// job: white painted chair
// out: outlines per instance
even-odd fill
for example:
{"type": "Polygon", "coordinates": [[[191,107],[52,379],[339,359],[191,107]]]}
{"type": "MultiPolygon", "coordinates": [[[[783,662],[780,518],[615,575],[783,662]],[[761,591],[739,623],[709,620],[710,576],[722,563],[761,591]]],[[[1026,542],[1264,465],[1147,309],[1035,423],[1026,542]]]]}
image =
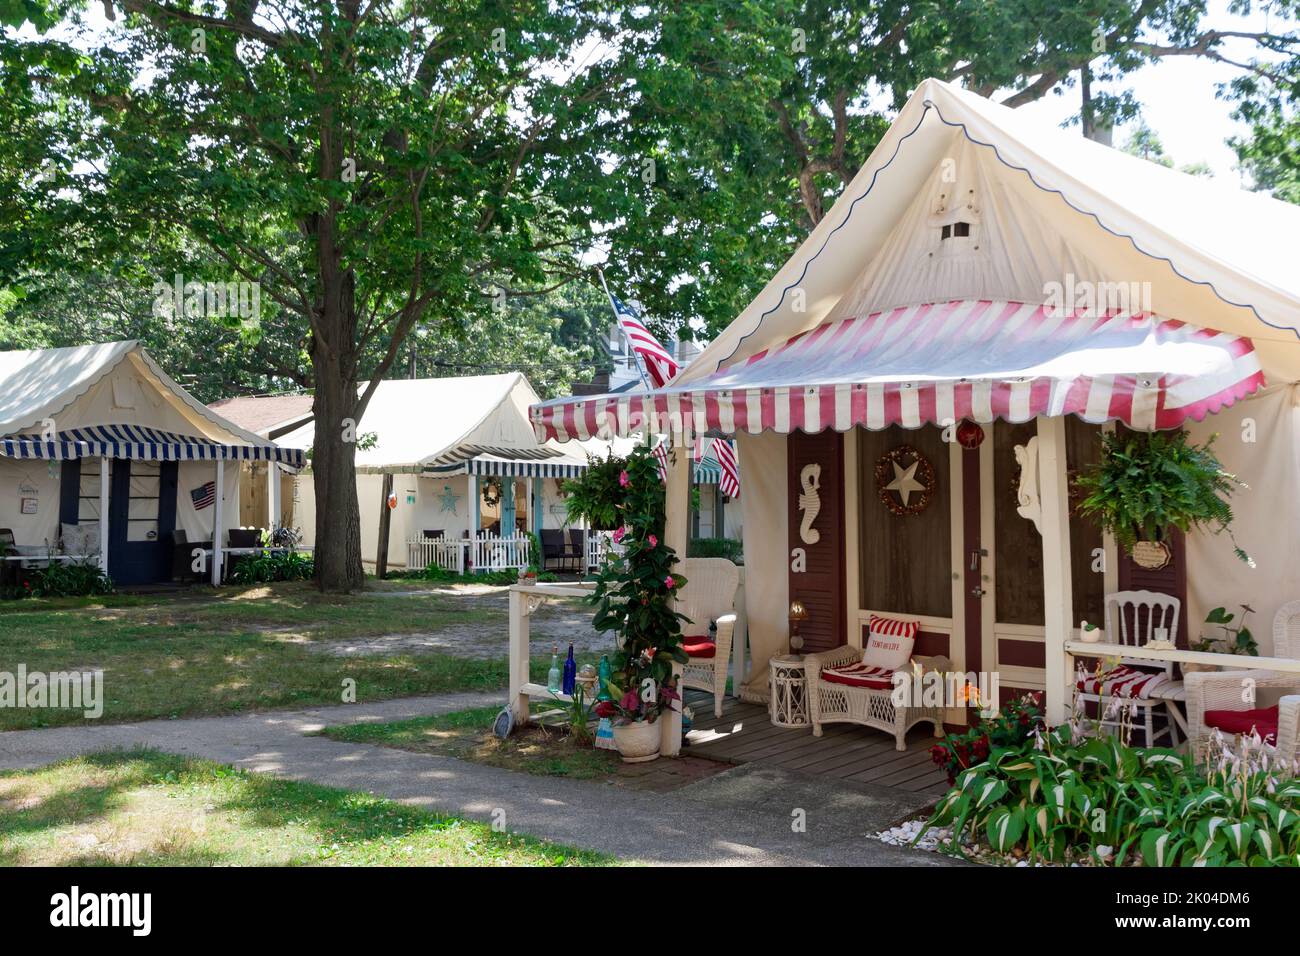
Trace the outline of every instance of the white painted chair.
{"type": "MultiPolygon", "coordinates": [[[[1263,670],[1234,670],[1199,672],[1187,675],[1185,680],[1190,742],[1198,758],[1205,757],[1215,729],[1206,720],[1207,712],[1214,714],[1213,723],[1230,723],[1223,720],[1225,712],[1254,712],[1266,724],[1269,708],[1261,710],[1259,704],[1247,690],[1280,689],[1294,692],[1281,697],[1278,704],[1275,740],[1265,748],[1283,760],[1300,761],[1300,675],[1279,673],[1263,670]]],[[[1293,601],[1280,608],[1274,619],[1272,657],[1300,659],[1300,601],[1293,601]]],[[[1240,724],[1240,732],[1248,733],[1254,718],[1244,716],[1231,723],[1240,724]]],[[[1266,725],[1256,727],[1264,738],[1270,728],[1266,725]]],[[[1230,738],[1238,731],[1230,729],[1220,731],[1230,738]]]]}
{"type": "Polygon", "coordinates": [[[721,718],[736,618],[734,605],[740,578],[739,569],[731,560],[720,558],[690,558],[680,562],[686,583],[677,594],[677,610],[690,620],[682,624],[683,642],[692,660],[683,668],[682,686],[713,693],[715,717],[721,718]],[[716,624],[716,641],[708,641],[709,624],[716,624]]]}
{"type": "MultiPolygon", "coordinates": [[[[1096,704],[1101,727],[1120,728],[1121,720],[1107,720],[1103,711],[1118,698],[1135,711],[1140,726],[1145,732],[1144,746],[1155,746],[1158,737],[1168,736],[1171,747],[1177,743],[1175,726],[1178,722],[1172,703],[1183,697],[1183,683],[1173,679],[1173,663],[1121,658],[1118,664],[1103,672],[1076,676],[1075,707],[1079,708],[1091,703],[1096,704]],[[1165,725],[1157,730],[1153,715],[1158,708],[1164,708],[1165,725]]],[[[1110,643],[1138,647],[1157,639],[1176,640],[1181,604],[1177,597],[1158,592],[1140,590],[1115,592],[1106,595],[1104,608],[1106,640],[1110,643]]]]}

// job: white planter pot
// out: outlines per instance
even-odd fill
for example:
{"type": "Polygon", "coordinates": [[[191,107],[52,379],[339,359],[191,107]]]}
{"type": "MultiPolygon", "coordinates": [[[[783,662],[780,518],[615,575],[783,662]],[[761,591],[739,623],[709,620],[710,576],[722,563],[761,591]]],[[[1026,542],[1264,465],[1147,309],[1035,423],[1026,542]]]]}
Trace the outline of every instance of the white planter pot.
{"type": "Polygon", "coordinates": [[[652,723],[641,721],[613,726],[613,737],[615,745],[620,753],[624,762],[637,763],[657,759],[660,751],[661,729],[658,722],[652,723]]]}

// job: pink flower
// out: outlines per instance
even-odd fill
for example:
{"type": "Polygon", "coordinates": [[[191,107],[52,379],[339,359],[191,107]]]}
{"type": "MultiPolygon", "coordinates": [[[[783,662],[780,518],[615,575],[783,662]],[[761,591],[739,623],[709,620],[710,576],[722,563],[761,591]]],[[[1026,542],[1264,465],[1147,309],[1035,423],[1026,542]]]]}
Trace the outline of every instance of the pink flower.
{"type": "Polygon", "coordinates": [[[619,705],[622,710],[629,713],[634,713],[638,711],[640,707],[640,700],[635,690],[629,690],[624,695],[619,705]]]}
{"type": "Polygon", "coordinates": [[[655,548],[658,544],[658,540],[656,535],[650,533],[648,540],[650,547],[655,548]]]}
{"type": "Polygon", "coordinates": [[[614,543],[621,543],[627,532],[626,527],[620,527],[613,532],[612,536],[614,543]]]}
{"type": "Polygon", "coordinates": [[[675,580],[672,575],[668,575],[664,581],[666,587],[670,589],[674,588],[676,584],[675,580]]]}
{"type": "Polygon", "coordinates": [[[630,484],[630,480],[627,470],[620,471],[619,480],[620,487],[627,488],[630,484]]]}

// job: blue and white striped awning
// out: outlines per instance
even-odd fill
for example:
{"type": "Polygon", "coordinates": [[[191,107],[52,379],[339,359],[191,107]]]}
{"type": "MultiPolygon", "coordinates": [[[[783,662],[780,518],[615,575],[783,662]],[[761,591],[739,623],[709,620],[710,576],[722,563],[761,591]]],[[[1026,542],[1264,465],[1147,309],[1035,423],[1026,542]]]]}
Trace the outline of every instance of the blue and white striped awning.
{"type": "Polygon", "coordinates": [[[422,474],[440,477],[465,474],[486,477],[519,477],[576,478],[585,472],[587,464],[570,461],[502,459],[490,456],[479,456],[455,464],[426,468],[422,474]]]}
{"type": "Polygon", "coordinates": [[[698,484],[719,484],[721,479],[721,470],[716,461],[708,457],[694,465],[694,481],[698,484]]]}
{"type": "Polygon", "coordinates": [[[0,439],[0,455],[13,458],[62,460],[89,457],[160,461],[221,460],[275,461],[292,468],[301,468],[305,461],[304,450],[280,447],[274,444],[256,445],[225,444],[209,439],[177,434],[139,425],[113,424],[64,430],[48,440],[38,435],[13,435],[0,439]]]}

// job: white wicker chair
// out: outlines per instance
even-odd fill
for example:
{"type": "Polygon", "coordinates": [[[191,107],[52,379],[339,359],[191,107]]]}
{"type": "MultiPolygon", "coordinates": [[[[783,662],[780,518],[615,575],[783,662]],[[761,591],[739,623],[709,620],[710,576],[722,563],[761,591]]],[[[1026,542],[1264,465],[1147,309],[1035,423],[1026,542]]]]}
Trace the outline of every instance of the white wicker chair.
{"type": "MultiPolygon", "coordinates": [[[[1204,716],[1207,711],[1226,710],[1249,710],[1256,706],[1243,700],[1244,681],[1252,681],[1255,689],[1279,689],[1295,691],[1279,699],[1279,718],[1276,743],[1268,748],[1281,758],[1296,761],[1300,760],[1300,675],[1262,670],[1235,670],[1196,672],[1185,676],[1186,699],[1191,747],[1198,758],[1204,757],[1215,731],[1204,723],[1204,716]]],[[[1275,616],[1273,630],[1274,637],[1273,656],[1300,660],[1300,601],[1293,601],[1281,607],[1275,616]]]]}
{"type": "MultiPolygon", "coordinates": [[[[881,730],[894,736],[898,752],[906,749],[905,735],[909,729],[919,723],[931,722],[936,737],[944,736],[942,707],[916,706],[896,707],[892,698],[892,689],[877,689],[834,683],[821,679],[821,670],[862,662],[864,650],[848,644],[828,651],[806,655],[805,662],[810,718],[815,736],[822,736],[822,724],[842,722],[855,723],[881,730]]],[[[925,670],[948,672],[952,666],[946,656],[922,657],[914,656],[906,666],[920,665],[925,670]]]]}
{"type": "Polygon", "coordinates": [[[683,623],[683,634],[687,636],[706,635],[711,622],[717,627],[714,656],[693,658],[683,669],[682,686],[713,693],[715,717],[721,718],[736,618],[734,606],[740,578],[739,569],[731,560],[719,558],[689,558],[680,563],[687,583],[678,593],[677,610],[690,620],[690,624],[683,623]]]}
{"type": "MultiPolygon", "coordinates": [[[[1166,628],[1169,641],[1177,634],[1182,602],[1176,597],[1158,592],[1138,590],[1114,592],[1105,595],[1105,634],[1108,642],[1130,646],[1141,646],[1154,639],[1157,628],[1166,628]],[[1144,620],[1141,611],[1144,607],[1147,613],[1144,620]],[[1132,613],[1130,630],[1130,608],[1132,613]]],[[[1123,667],[1159,675],[1165,678],[1149,696],[1124,697],[1124,702],[1138,712],[1146,746],[1155,746],[1158,737],[1168,735],[1170,745],[1176,744],[1176,723],[1170,701],[1181,697],[1184,687],[1172,678],[1173,662],[1162,664],[1148,660],[1122,658],[1118,663],[1123,667]],[[1153,717],[1155,708],[1165,708],[1166,726],[1157,730],[1153,717]]],[[[1075,704],[1076,708],[1091,702],[1102,708],[1102,695],[1085,691],[1077,687],[1078,675],[1073,675],[1076,681],[1075,704]]],[[[1101,726],[1119,728],[1123,722],[1119,719],[1109,720],[1099,713],[1098,718],[1101,726]]]]}

